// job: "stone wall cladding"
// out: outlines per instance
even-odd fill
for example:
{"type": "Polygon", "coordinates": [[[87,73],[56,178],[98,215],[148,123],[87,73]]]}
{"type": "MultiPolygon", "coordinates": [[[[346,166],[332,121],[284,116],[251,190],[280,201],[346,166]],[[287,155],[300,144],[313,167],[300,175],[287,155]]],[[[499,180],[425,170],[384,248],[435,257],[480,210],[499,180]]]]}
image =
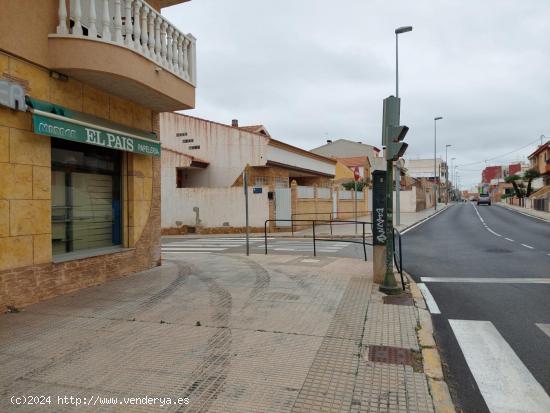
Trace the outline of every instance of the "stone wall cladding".
{"type": "Polygon", "coordinates": [[[4,311],[9,307],[20,308],[39,301],[102,283],[110,279],[130,274],[160,265],[160,160],[156,157],[153,163],[153,195],[152,204],[147,222],[141,236],[134,249],[105,255],[59,263],[52,263],[22,267],[0,272],[0,311],[4,311]]]}
{"type": "MultiPolygon", "coordinates": [[[[55,264],[52,263],[51,240],[51,178],[50,137],[35,135],[32,131],[31,114],[0,107],[0,312],[11,306],[18,308],[38,301],[100,283],[117,276],[131,274],[160,264],[160,159],[134,155],[126,156],[132,163],[128,168],[128,188],[123,200],[132,211],[132,219],[125,222],[129,232],[127,243],[133,250],[55,264]],[[129,194],[130,187],[138,192],[129,194]]],[[[160,122],[158,113],[108,94],[71,79],[67,82],[61,82],[50,77],[47,70],[0,52],[0,77],[18,81],[24,85],[28,95],[143,130],[156,132],[160,137],[160,122]]]]}

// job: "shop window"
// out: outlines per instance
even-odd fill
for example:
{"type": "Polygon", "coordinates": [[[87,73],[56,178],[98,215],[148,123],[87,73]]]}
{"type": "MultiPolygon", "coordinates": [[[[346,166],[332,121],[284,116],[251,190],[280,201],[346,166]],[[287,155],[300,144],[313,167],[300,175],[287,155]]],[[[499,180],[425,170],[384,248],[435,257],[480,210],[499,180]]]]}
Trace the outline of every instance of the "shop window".
{"type": "Polygon", "coordinates": [[[52,250],[54,255],[114,246],[122,244],[122,222],[121,174],[122,152],[58,139],[52,139],[52,250]]]}

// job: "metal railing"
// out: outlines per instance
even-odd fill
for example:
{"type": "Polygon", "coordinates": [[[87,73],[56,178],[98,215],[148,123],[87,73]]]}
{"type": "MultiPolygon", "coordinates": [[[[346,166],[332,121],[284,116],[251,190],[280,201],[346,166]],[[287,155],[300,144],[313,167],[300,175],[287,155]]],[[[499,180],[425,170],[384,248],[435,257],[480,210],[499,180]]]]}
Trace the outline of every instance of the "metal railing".
{"type": "Polygon", "coordinates": [[[291,226],[293,226],[295,222],[302,222],[312,224],[312,234],[313,250],[314,256],[317,256],[317,241],[344,242],[362,244],[364,257],[364,261],[368,261],[367,257],[366,246],[373,244],[366,241],[366,225],[372,225],[372,222],[360,221],[338,220],[318,220],[314,219],[310,220],[290,219],[287,220],[283,219],[267,219],[264,224],[264,235],[265,255],[268,251],[268,242],[267,236],[268,232],[267,228],[269,222],[291,222],[291,226]],[[361,240],[359,241],[355,239],[337,239],[317,238],[316,233],[316,226],[328,224],[331,225],[331,236],[332,234],[332,225],[353,224],[361,225],[362,229],[362,233],[361,240]]]}
{"type": "MultiPolygon", "coordinates": [[[[341,211],[339,212],[322,212],[300,213],[292,213],[291,216],[292,221],[296,221],[295,220],[294,217],[299,216],[309,216],[313,215],[317,216],[318,215],[327,216],[329,222],[331,237],[333,234],[332,222],[344,222],[337,217],[338,214],[355,214],[355,211],[347,211],[345,212],[341,211]]],[[[357,216],[367,216],[371,214],[371,211],[357,211],[357,216]]],[[[294,223],[292,222],[291,225],[291,232],[294,237],[294,223]]],[[[355,221],[354,219],[353,223],[358,222],[364,222],[362,221],[355,221]]],[[[275,221],[281,221],[280,219],[275,221]]]]}
{"type": "Polygon", "coordinates": [[[405,290],[405,283],[403,275],[402,256],[402,237],[400,232],[395,228],[393,228],[394,242],[394,260],[395,266],[400,275],[403,290],[405,290]]]}

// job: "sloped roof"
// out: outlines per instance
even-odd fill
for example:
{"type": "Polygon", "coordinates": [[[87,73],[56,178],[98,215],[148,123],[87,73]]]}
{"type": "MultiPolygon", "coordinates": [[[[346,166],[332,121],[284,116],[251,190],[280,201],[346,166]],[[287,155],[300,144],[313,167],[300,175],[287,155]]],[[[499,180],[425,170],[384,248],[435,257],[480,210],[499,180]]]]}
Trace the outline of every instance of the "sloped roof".
{"type": "Polygon", "coordinates": [[[339,161],[343,164],[348,167],[362,167],[368,162],[370,166],[370,161],[368,157],[369,156],[360,156],[356,157],[335,157],[333,158],[339,161]]]}
{"type": "Polygon", "coordinates": [[[550,147],[550,141],[549,141],[544,144],[539,146],[534,152],[529,155],[528,154],[528,159],[530,159],[536,156],[544,150],[550,147]]]}
{"type": "Polygon", "coordinates": [[[269,133],[264,125],[249,125],[247,126],[243,126],[239,127],[239,129],[250,132],[257,133],[270,137],[269,133]]]}

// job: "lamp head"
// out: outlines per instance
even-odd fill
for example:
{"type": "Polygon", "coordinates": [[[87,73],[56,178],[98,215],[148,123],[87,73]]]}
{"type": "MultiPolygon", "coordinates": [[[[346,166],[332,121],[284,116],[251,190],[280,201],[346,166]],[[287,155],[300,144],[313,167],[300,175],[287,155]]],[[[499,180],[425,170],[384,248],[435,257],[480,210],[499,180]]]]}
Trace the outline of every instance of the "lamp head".
{"type": "Polygon", "coordinates": [[[435,117],[434,119],[435,121],[443,119],[443,117],[435,117]]]}
{"type": "Polygon", "coordinates": [[[394,30],[396,35],[399,34],[412,31],[413,29],[413,27],[411,26],[402,26],[404,27],[400,27],[394,30]]]}

